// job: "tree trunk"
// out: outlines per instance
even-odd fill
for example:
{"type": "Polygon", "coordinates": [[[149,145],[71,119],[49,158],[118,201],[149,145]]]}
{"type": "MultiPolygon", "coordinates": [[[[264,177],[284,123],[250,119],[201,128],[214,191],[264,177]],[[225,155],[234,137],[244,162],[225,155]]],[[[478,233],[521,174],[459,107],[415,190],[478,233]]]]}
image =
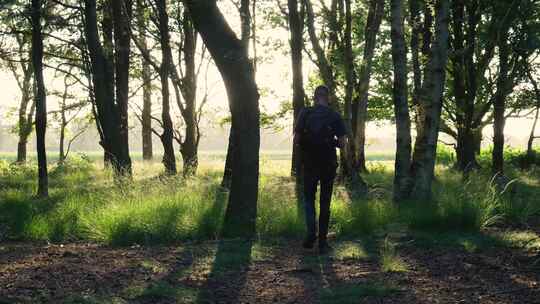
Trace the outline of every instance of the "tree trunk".
{"type": "Polygon", "coordinates": [[[229,132],[229,136],[228,145],[226,156],[224,168],[224,172],[221,184],[221,186],[225,188],[230,190],[231,183],[232,177],[232,170],[233,170],[232,166],[234,151],[234,131],[231,126],[231,128],[229,132]]]}
{"type": "Polygon", "coordinates": [[[442,105],[442,100],[445,83],[446,74],[445,70],[448,56],[448,41],[449,33],[448,29],[449,5],[449,0],[437,0],[435,6],[436,17],[435,32],[435,39],[431,47],[430,56],[424,74],[423,88],[420,97],[420,104],[426,111],[422,123],[422,133],[417,137],[414,149],[411,171],[414,182],[412,190],[412,196],[417,199],[424,200],[429,200],[431,197],[431,187],[434,175],[434,171],[442,105]]]}
{"type": "Polygon", "coordinates": [[[216,64],[224,81],[231,109],[232,119],[232,128],[235,133],[234,140],[233,170],[230,195],[225,217],[225,236],[254,236],[256,227],[259,167],[260,130],[259,111],[259,93],[255,82],[252,64],[247,56],[247,52],[228,24],[218,8],[215,0],[204,1],[190,0],[185,0],[195,26],[202,37],[216,64]]]}
{"type": "MultiPolygon", "coordinates": [[[[100,132],[102,137],[100,143],[104,149],[104,160],[112,164],[115,171],[116,176],[131,176],[131,160],[129,154],[129,148],[127,144],[127,97],[126,68],[121,66],[120,75],[116,77],[117,83],[122,89],[118,89],[120,102],[116,104],[115,91],[115,78],[114,59],[112,55],[111,36],[111,22],[108,9],[112,8],[106,4],[103,23],[105,48],[101,46],[97,23],[96,0],[85,0],[84,5],[85,22],[84,27],[91,65],[93,86],[93,94],[100,132]]],[[[118,33],[118,41],[121,45],[117,59],[125,63],[130,61],[124,57],[130,53],[125,48],[129,41],[125,41],[123,34],[118,33]]],[[[120,31],[126,31],[127,20],[115,20],[121,23],[116,27],[120,31]]],[[[120,19],[127,18],[124,14],[117,12],[120,19]]]]}
{"type": "MultiPolygon", "coordinates": [[[[141,62],[142,67],[143,95],[143,106],[141,118],[142,122],[142,146],[143,160],[153,160],[152,128],[152,121],[151,117],[152,107],[152,88],[151,69],[150,65],[146,59],[142,57],[141,62]]],[[[137,11],[136,15],[137,25],[140,35],[139,41],[141,41],[141,47],[143,48],[143,52],[148,52],[148,48],[146,36],[146,26],[145,14],[146,10],[142,0],[137,0],[137,11]]]]}
{"type": "Polygon", "coordinates": [[[409,0],[409,9],[411,28],[411,39],[410,44],[412,61],[413,79],[412,102],[415,111],[414,116],[415,124],[417,131],[421,121],[420,116],[419,97],[422,84],[422,74],[420,60],[420,40],[421,28],[420,7],[419,0],[409,0]]]}
{"type": "Polygon", "coordinates": [[[149,71],[150,70],[148,64],[143,65],[142,79],[145,84],[143,87],[143,99],[142,122],[142,136],[143,160],[152,160],[153,158],[152,126],[151,115],[152,109],[151,90],[151,79],[149,71]]]}
{"type": "Polygon", "coordinates": [[[527,148],[526,152],[528,164],[530,166],[531,161],[536,157],[535,154],[533,147],[534,139],[536,138],[535,134],[535,130],[538,122],[540,112],[540,108],[537,104],[535,115],[533,123],[527,144],[527,148]]]}
{"type": "Polygon", "coordinates": [[[32,12],[31,16],[32,24],[32,63],[36,88],[35,100],[36,108],[36,126],[37,146],[38,168],[38,174],[39,178],[37,195],[40,197],[48,197],[48,177],[45,140],[47,119],[46,100],[46,95],[43,76],[43,39],[41,22],[42,4],[41,0],[32,0],[32,12]]]}
{"type": "Polygon", "coordinates": [[[158,11],[160,42],[162,54],[162,61],[160,69],[160,76],[162,91],[162,116],[163,132],[160,137],[163,145],[164,150],[163,163],[165,168],[166,174],[173,175],[177,173],[173,142],[174,138],[173,124],[170,114],[170,95],[169,84],[170,70],[172,67],[172,51],[170,45],[168,18],[166,0],[156,0],[156,6],[158,11]]]}
{"type": "Polygon", "coordinates": [[[241,41],[243,45],[248,51],[249,54],[249,45],[251,34],[251,21],[250,4],[250,0],[241,0],[240,3],[240,10],[239,10],[241,22],[241,41]]]}
{"type": "Polygon", "coordinates": [[[413,36],[411,40],[411,45],[413,57],[413,65],[414,81],[415,87],[413,91],[413,103],[415,106],[415,116],[416,138],[422,137],[424,132],[423,127],[423,121],[425,120],[426,110],[421,100],[422,89],[424,85],[422,80],[425,76],[421,69],[421,62],[426,62],[430,55],[432,40],[433,15],[429,2],[417,0],[411,0],[410,4],[411,14],[418,23],[415,23],[417,32],[412,32],[413,36]],[[420,13],[423,13],[424,19],[422,24],[420,18],[420,13]],[[420,46],[420,35],[422,37],[420,46]]]}
{"type": "Polygon", "coordinates": [[[365,40],[364,52],[359,74],[359,81],[356,87],[357,98],[354,107],[356,111],[353,115],[353,137],[351,154],[353,158],[353,165],[355,170],[367,171],[366,165],[365,148],[367,114],[370,83],[373,60],[377,37],[384,13],[384,0],[371,0],[368,15],[364,36],[365,40]]]}
{"type": "Polygon", "coordinates": [[[473,169],[479,168],[479,165],[476,159],[477,152],[477,137],[476,132],[472,129],[467,127],[463,127],[458,129],[457,136],[456,152],[457,164],[457,169],[465,173],[465,174],[469,172],[473,169]]]}
{"type": "Polygon", "coordinates": [[[497,174],[504,175],[504,144],[505,140],[504,131],[505,124],[506,94],[508,82],[509,64],[509,47],[507,43],[508,33],[505,31],[500,33],[499,44],[499,77],[497,81],[497,91],[493,105],[494,111],[494,123],[493,127],[494,133],[493,140],[492,163],[492,173],[497,174]]]}
{"type": "MultiPolygon", "coordinates": [[[[317,36],[315,25],[315,16],[311,1],[312,0],[303,0],[304,5],[306,10],[306,25],[313,50],[316,56],[316,64],[318,68],[321,77],[324,83],[328,88],[330,92],[331,106],[336,108],[337,100],[335,93],[336,85],[333,72],[332,67],[330,63],[326,57],[324,50],[320,44],[319,39],[317,36]]],[[[331,14],[335,14],[334,10],[331,14]]]]}
{"type": "Polygon", "coordinates": [[[32,83],[33,70],[31,67],[27,67],[24,74],[24,78],[22,83],[21,98],[21,102],[18,115],[18,137],[19,135],[17,154],[17,163],[24,163],[27,159],[27,142],[33,128],[35,108],[36,110],[35,102],[35,98],[32,97],[31,93],[33,88],[32,83]],[[27,108],[30,104],[30,109],[27,108]]]}
{"type": "Polygon", "coordinates": [[[23,138],[19,137],[19,139],[17,147],[17,160],[16,162],[20,164],[25,163],[27,159],[27,138],[23,138]]]}
{"type": "Polygon", "coordinates": [[[62,116],[60,129],[59,148],[59,158],[58,162],[59,164],[63,164],[64,163],[66,159],[65,150],[65,135],[66,125],[65,114],[62,113],[62,116]]]}
{"type": "Polygon", "coordinates": [[[409,113],[407,79],[407,54],[404,31],[404,12],[403,0],[391,0],[391,26],[392,48],[392,55],[394,66],[394,80],[393,91],[394,109],[396,124],[396,155],[395,166],[394,189],[394,199],[396,202],[409,198],[410,178],[409,172],[411,163],[411,125],[409,113]]]}
{"type": "Polygon", "coordinates": [[[533,86],[534,91],[536,99],[535,107],[536,107],[535,115],[533,123],[527,144],[527,161],[529,166],[536,156],[535,155],[533,148],[534,139],[536,138],[535,133],[536,127],[538,122],[540,111],[540,88],[537,81],[532,74],[528,67],[526,71],[529,80],[533,86]]]}
{"type": "MultiPolygon", "coordinates": [[[[298,0],[288,0],[288,21],[290,33],[290,42],[291,52],[293,87],[293,126],[296,126],[298,116],[305,106],[305,94],[303,86],[303,78],[302,51],[304,46],[303,35],[303,17],[302,17],[298,7],[298,0]]],[[[302,173],[302,167],[303,167],[300,153],[298,146],[293,144],[291,174],[300,178],[299,182],[301,182],[302,173]]]]}
{"type": "MultiPolygon", "coordinates": [[[[249,57],[249,45],[251,30],[251,18],[249,0],[241,0],[239,10],[241,25],[241,35],[240,40],[243,47],[245,48],[249,57]]],[[[224,173],[221,185],[225,188],[230,189],[230,185],[232,180],[233,164],[234,158],[232,154],[235,151],[234,142],[233,128],[231,126],[230,130],[229,139],[226,158],[225,160],[224,173]]],[[[255,71],[253,66],[253,73],[255,71]]]]}
{"type": "Polygon", "coordinates": [[[367,192],[367,185],[360,176],[354,165],[354,145],[352,119],[352,102],[355,82],[353,66],[354,68],[354,58],[352,44],[352,9],[350,0],[345,0],[345,22],[344,45],[344,52],[346,87],[344,114],[346,131],[349,139],[341,150],[341,153],[343,178],[348,179],[350,191],[355,195],[364,196],[367,192]]]}
{"type": "Polygon", "coordinates": [[[131,161],[129,154],[129,139],[128,110],[129,88],[130,55],[131,53],[130,43],[131,43],[129,32],[131,16],[132,16],[132,0],[112,0],[115,47],[116,83],[116,105],[119,112],[119,142],[112,143],[122,156],[118,161],[121,163],[121,167],[127,170],[127,174],[131,176],[132,172],[131,161]]]}
{"type": "Polygon", "coordinates": [[[453,45],[454,53],[451,57],[451,74],[456,110],[455,117],[457,133],[457,146],[456,151],[457,161],[456,168],[466,174],[470,171],[479,167],[476,159],[475,146],[475,135],[473,123],[475,112],[476,88],[476,70],[474,67],[474,51],[476,44],[475,37],[471,37],[470,33],[476,31],[477,21],[475,14],[477,14],[475,6],[467,6],[467,12],[470,16],[467,23],[465,19],[465,10],[466,4],[464,0],[456,0],[452,2],[452,36],[451,40],[453,45]]]}
{"type": "Polygon", "coordinates": [[[185,12],[182,22],[182,27],[184,36],[183,53],[185,73],[182,88],[185,101],[185,107],[182,113],[185,125],[185,138],[181,145],[181,152],[183,159],[183,173],[184,177],[195,176],[198,166],[198,146],[200,137],[197,116],[197,81],[195,57],[197,45],[197,34],[193,27],[189,14],[185,12]]]}
{"type": "Polygon", "coordinates": [[[480,155],[482,146],[483,134],[483,126],[481,126],[478,128],[473,130],[474,143],[473,143],[476,156],[480,155]]]}
{"type": "Polygon", "coordinates": [[[59,159],[58,163],[63,164],[66,158],[65,149],[65,136],[67,124],[68,124],[66,116],[66,102],[68,95],[69,84],[68,83],[68,77],[67,74],[64,78],[64,91],[60,103],[60,112],[61,118],[60,127],[60,131],[59,154],[59,159]]]}

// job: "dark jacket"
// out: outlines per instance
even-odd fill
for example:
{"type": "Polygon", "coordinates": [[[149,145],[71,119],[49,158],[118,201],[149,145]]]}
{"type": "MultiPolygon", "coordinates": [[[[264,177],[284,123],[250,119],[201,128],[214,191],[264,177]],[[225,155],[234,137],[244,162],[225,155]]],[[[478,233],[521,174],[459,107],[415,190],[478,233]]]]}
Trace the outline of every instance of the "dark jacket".
{"type": "Polygon", "coordinates": [[[337,156],[336,152],[337,138],[346,135],[346,131],[344,123],[339,113],[326,106],[321,105],[317,105],[313,107],[305,108],[299,115],[298,121],[294,130],[296,135],[302,137],[308,132],[311,134],[325,134],[319,138],[311,139],[310,141],[322,140],[327,137],[331,138],[332,142],[328,144],[320,143],[310,144],[306,144],[304,140],[300,138],[300,142],[303,160],[306,168],[320,167],[321,166],[327,167],[329,164],[337,166],[337,156]]]}

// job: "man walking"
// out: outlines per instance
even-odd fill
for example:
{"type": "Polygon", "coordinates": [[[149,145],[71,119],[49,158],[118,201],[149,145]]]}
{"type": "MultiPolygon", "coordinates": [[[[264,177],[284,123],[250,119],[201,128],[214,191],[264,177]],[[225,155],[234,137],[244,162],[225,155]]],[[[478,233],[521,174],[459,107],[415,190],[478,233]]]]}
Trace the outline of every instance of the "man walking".
{"type": "Polygon", "coordinates": [[[336,175],[337,163],[336,147],[343,147],[346,139],[346,132],[344,123],[340,115],[329,107],[329,89],[324,86],[318,86],[315,91],[313,97],[315,105],[306,109],[300,113],[294,132],[294,143],[300,146],[304,167],[304,190],[305,217],[307,228],[307,236],[303,243],[303,248],[312,248],[317,238],[315,208],[315,197],[318,183],[320,182],[320,213],[319,217],[318,242],[320,253],[326,253],[331,249],[327,241],[328,228],[330,215],[330,205],[333,188],[333,183],[336,175]]]}

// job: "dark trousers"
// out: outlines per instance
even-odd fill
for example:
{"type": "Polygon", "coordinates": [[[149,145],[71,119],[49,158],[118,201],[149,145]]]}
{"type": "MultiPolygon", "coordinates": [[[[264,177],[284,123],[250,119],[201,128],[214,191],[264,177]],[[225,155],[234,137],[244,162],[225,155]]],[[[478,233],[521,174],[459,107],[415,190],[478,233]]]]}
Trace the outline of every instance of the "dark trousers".
{"type": "Polygon", "coordinates": [[[316,229],[315,198],[318,185],[320,181],[320,194],[319,235],[319,239],[326,240],[328,232],[330,213],[330,206],[333,188],[333,184],[335,176],[336,168],[333,163],[326,166],[308,168],[307,166],[304,171],[304,196],[305,218],[307,229],[307,233],[309,238],[317,236],[316,229]]]}

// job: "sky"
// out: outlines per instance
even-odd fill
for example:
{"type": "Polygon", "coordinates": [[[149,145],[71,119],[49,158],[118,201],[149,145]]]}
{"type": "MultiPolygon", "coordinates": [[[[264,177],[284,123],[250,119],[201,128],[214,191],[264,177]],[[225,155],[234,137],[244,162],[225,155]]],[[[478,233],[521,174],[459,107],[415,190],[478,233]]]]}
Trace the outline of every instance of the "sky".
{"type": "MultiPolygon", "coordinates": [[[[290,63],[290,57],[287,53],[288,47],[288,32],[284,28],[267,26],[259,31],[258,54],[264,58],[258,62],[257,77],[257,83],[262,94],[260,103],[262,111],[275,112],[280,108],[282,102],[291,99],[292,93],[292,81],[290,63]],[[281,49],[274,49],[274,45],[281,45],[281,49]]],[[[200,78],[199,95],[202,96],[206,77],[208,79],[209,95],[205,124],[206,128],[219,128],[219,121],[228,114],[228,104],[225,90],[218,72],[212,64],[207,73],[200,78]]],[[[12,76],[9,72],[0,70],[0,125],[6,126],[11,124],[15,121],[6,114],[18,104],[20,93],[12,76]]],[[[532,123],[531,119],[509,119],[506,126],[506,135],[520,145],[524,142],[530,131],[532,123]]],[[[367,143],[375,143],[380,140],[387,142],[395,136],[395,127],[389,123],[369,123],[367,130],[367,143]]],[[[220,1],[221,8],[233,29],[239,34],[239,18],[237,13],[228,1],[220,1]]],[[[63,81],[60,77],[56,79],[51,70],[46,70],[45,79],[48,90],[61,90],[63,81]]],[[[304,79],[306,84],[310,74],[316,73],[316,67],[305,56],[304,65],[304,79]]],[[[48,108],[54,110],[57,106],[57,100],[50,95],[48,101],[48,108]]],[[[290,135],[291,120],[283,122],[285,128],[284,132],[290,135]]],[[[142,99],[141,92],[129,101],[140,104],[142,99]]],[[[493,130],[488,126],[485,130],[485,138],[489,141],[493,130]]],[[[159,104],[159,92],[155,92],[153,101],[159,104]]],[[[75,90],[77,94],[82,94],[82,90],[75,90]]],[[[390,144],[389,150],[395,148],[390,144]]],[[[306,91],[309,97],[312,92],[306,91]]],[[[158,107],[153,108],[159,113],[158,107]]],[[[259,24],[264,23],[260,19],[259,24]]],[[[133,117],[131,121],[137,121],[133,117]]]]}

